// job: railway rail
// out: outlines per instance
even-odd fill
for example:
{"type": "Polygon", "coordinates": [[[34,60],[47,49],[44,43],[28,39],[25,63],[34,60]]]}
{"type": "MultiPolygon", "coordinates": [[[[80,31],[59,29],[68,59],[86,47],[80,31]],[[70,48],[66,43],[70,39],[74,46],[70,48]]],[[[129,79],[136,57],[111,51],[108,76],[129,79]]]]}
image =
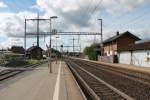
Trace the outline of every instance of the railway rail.
{"type": "Polygon", "coordinates": [[[87,61],[76,59],[68,59],[70,60],[66,60],[66,61],[76,78],[79,83],[84,91],[88,96],[94,100],[100,100],[95,98],[99,98],[103,100],[145,100],[150,100],[150,77],[149,79],[147,74],[145,74],[139,73],[139,76],[137,72],[133,72],[129,70],[128,71],[120,69],[116,69],[112,67],[99,64],[87,61]]]}
{"type": "Polygon", "coordinates": [[[4,70],[6,71],[2,71],[0,74],[0,81],[2,81],[9,78],[14,76],[22,72],[25,72],[22,70],[4,70]]]}
{"type": "MultiPolygon", "coordinates": [[[[36,65],[28,65],[24,67],[22,68],[24,69],[7,69],[0,72],[0,81],[2,81],[12,77],[21,73],[24,72],[29,69],[30,70],[32,70],[40,64],[35,64],[36,65]]],[[[41,64],[46,63],[44,62],[42,63],[41,64]]]]}

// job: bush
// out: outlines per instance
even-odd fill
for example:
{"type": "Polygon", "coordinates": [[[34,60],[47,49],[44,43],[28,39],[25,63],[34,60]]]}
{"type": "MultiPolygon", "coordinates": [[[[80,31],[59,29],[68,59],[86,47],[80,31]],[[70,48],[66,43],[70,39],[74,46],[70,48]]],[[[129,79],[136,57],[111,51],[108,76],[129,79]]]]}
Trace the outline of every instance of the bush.
{"type": "Polygon", "coordinates": [[[5,66],[10,67],[21,67],[29,64],[28,63],[28,62],[24,60],[18,60],[12,59],[8,61],[5,66]]]}
{"type": "Polygon", "coordinates": [[[91,46],[87,47],[85,47],[84,52],[85,55],[88,55],[88,58],[91,60],[97,60],[97,53],[93,50],[96,48],[96,44],[92,44],[91,46]]]}

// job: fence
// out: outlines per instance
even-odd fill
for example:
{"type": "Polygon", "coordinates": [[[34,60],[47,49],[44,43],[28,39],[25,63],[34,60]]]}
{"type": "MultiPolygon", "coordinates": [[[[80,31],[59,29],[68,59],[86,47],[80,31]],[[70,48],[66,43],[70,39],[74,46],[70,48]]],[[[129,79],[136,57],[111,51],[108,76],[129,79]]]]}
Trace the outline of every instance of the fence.
{"type": "Polygon", "coordinates": [[[98,56],[98,60],[103,62],[110,63],[118,63],[118,56],[116,55],[113,55],[109,56],[98,56]]]}

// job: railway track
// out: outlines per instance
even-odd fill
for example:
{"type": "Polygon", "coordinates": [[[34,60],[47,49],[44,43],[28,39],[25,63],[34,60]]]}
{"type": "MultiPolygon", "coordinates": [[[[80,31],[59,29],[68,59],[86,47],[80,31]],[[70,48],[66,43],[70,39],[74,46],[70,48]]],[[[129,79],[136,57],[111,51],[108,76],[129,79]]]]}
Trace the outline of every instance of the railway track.
{"type": "MultiPolygon", "coordinates": [[[[128,73],[118,69],[113,69],[106,66],[103,66],[99,64],[93,63],[87,61],[79,60],[71,59],[73,60],[66,61],[70,67],[74,74],[75,75],[75,73],[79,75],[76,75],[76,76],[80,76],[87,84],[93,91],[97,97],[101,98],[103,100],[122,100],[127,99],[146,100],[150,100],[150,85],[148,77],[144,78],[141,73],[140,75],[134,75],[134,73],[129,73],[130,71],[128,73]],[[103,82],[108,85],[108,86],[106,86],[111,90],[106,90],[102,88],[99,82],[94,82],[94,79],[105,81],[103,82]],[[96,78],[88,78],[90,77],[86,74],[90,74],[96,78]],[[85,74],[83,76],[83,73],[87,73],[85,74]],[[109,91],[113,91],[114,92],[109,92],[109,91]],[[104,93],[103,94],[103,89],[104,91],[104,93]],[[111,86],[109,87],[108,87],[109,85],[111,86]],[[92,82],[91,84],[89,83],[92,82]],[[95,89],[96,87],[96,91],[95,89]],[[102,93],[101,91],[102,89],[102,93]],[[118,91],[120,92],[117,92],[118,91]],[[113,94],[115,95],[112,95],[113,94]]],[[[85,82],[80,82],[81,84],[85,82]]],[[[84,90],[87,92],[88,88],[87,90],[84,90]]],[[[78,79],[79,81],[79,78],[78,79]]]]}
{"type": "MultiPolygon", "coordinates": [[[[6,79],[10,78],[21,73],[26,71],[26,69],[27,71],[29,67],[29,70],[33,70],[33,69],[39,65],[39,64],[34,64],[36,65],[28,65],[22,68],[25,68],[23,69],[10,69],[4,70],[0,72],[0,81],[2,81],[6,79]],[[32,69],[30,69],[30,68],[31,68],[32,69]]],[[[44,62],[42,63],[41,64],[46,63],[44,62]]]]}
{"type": "Polygon", "coordinates": [[[82,85],[84,89],[86,88],[87,90],[84,90],[85,93],[86,91],[87,99],[92,100],[90,99],[95,100],[134,100],[134,99],[122,92],[117,89],[104,81],[99,78],[93,74],[89,72],[82,68],[78,65],[73,62],[67,61],[69,66],[70,66],[70,68],[76,77],[79,82],[80,80],[80,85],[82,85]]]}
{"type": "Polygon", "coordinates": [[[14,76],[22,72],[25,72],[22,70],[4,70],[6,71],[2,71],[0,74],[0,81],[2,81],[9,78],[14,76]]]}

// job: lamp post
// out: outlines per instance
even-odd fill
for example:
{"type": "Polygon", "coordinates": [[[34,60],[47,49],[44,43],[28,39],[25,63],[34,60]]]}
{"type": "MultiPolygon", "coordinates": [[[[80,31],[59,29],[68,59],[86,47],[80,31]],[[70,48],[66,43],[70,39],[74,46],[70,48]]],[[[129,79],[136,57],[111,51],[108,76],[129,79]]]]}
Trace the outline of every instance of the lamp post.
{"type": "Polygon", "coordinates": [[[103,39],[102,26],[102,19],[97,19],[100,20],[101,24],[101,57],[103,54],[103,39]]]}
{"type": "Polygon", "coordinates": [[[58,57],[57,52],[57,38],[58,38],[60,37],[56,37],[56,65],[57,63],[57,55],[58,57]]]}
{"type": "Polygon", "coordinates": [[[52,32],[51,28],[52,24],[51,22],[53,22],[51,20],[54,19],[59,18],[56,16],[52,16],[50,17],[50,49],[49,53],[50,59],[50,65],[49,63],[50,67],[50,73],[52,73],[52,63],[51,52],[52,54],[51,45],[51,38],[52,32]]]}
{"type": "Polygon", "coordinates": [[[63,45],[59,46],[61,47],[61,61],[63,57],[63,45]]]}

